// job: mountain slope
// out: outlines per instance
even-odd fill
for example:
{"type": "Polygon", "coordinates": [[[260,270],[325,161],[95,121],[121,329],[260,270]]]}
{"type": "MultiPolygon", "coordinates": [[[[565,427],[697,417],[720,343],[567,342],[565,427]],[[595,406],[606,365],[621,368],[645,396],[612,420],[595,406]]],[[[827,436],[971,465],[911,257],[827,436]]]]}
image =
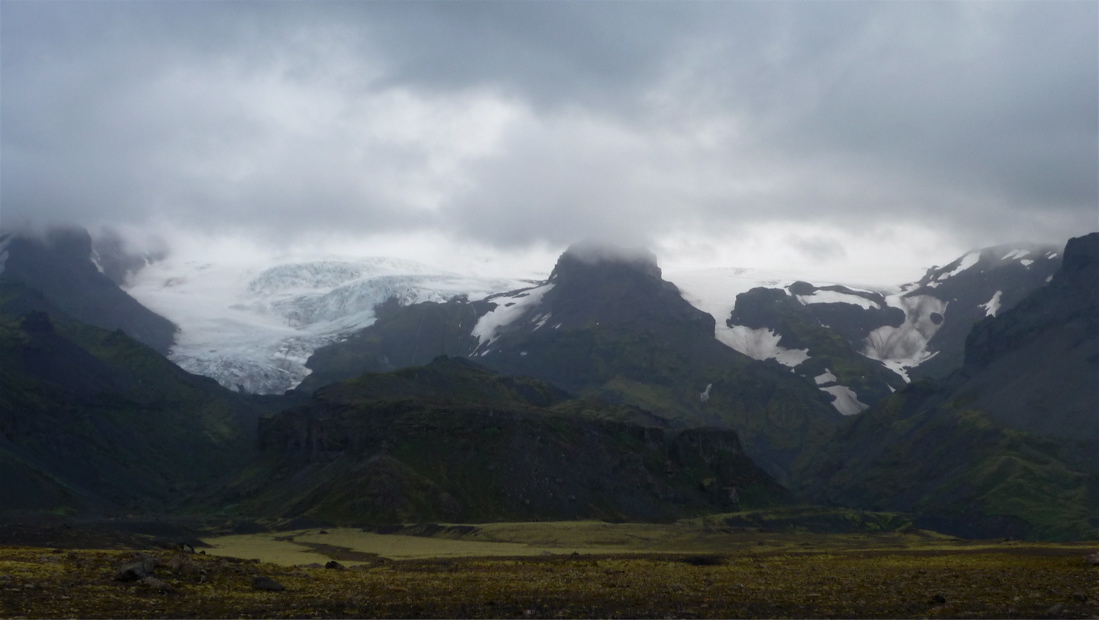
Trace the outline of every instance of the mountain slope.
{"type": "Polygon", "coordinates": [[[827,449],[804,470],[806,492],[818,498],[848,505],[923,513],[934,528],[966,535],[1004,535],[1049,538],[1093,537],[1099,521],[1099,419],[1099,328],[1099,232],[1068,242],[1063,264],[1048,286],[1037,289],[1013,308],[979,324],[967,339],[966,366],[940,381],[919,380],[842,426],[827,449]]]}
{"type": "MultiPolygon", "coordinates": [[[[308,363],[318,378],[350,378],[389,356],[384,349],[412,327],[435,334],[453,334],[452,339],[421,343],[440,354],[444,342],[450,354],[464,355],[503,373],[536,377],[579,395],[638,406],[683,426],[720,426],[736,430],[748,454],[770,473],[781,479],[807,442],[839,422],[839,415],[812,383],[790,374],[776,364],[760,364],[715,341],[713,319],[684,300],[675,286],[663,280],[653,257],[646,252],[577,245],[562,255],[549,279],[542,285],[488,298],[482,305],[454,302],[445,306],[412,305],[345,341],[318,350],[308,363]]],[[[303,389],[320,387],[306,379],[303,389]]]]}
{"type": "Polygon", "coordinates": [[[462,360],[440,358],[427,365],[384,374],[370,374],[319,390],[307,405],[265,419],[261,427],[262,454],[217,500],[236,504],[241,513],[287,517],[302,515],[347,524],[592,518],[645,520],[666,519],[738,507],[729,492],[734,486],[745,505],[782,501],[786,493],[743,454],[735,433],[715,428],[673,432],[598,415],[605,407],[590,401],[582,407],[548,384],[524,378],[502,376],[462,360]]]}
{"type": "Polygon", "coordinates": [[[0,278],[40,291],[45,301],[81,322],[109,330],[121,329],[132,337],[163,354],[167,354],[173,344],[177,328],[173,323],[143,306],[98,269],[91,259],[93,254],[91,237],[84,229],[58,228],[48,231],[42,239],[10,234],[0,236],[0,278]]]}
{"type": "Polygon", "coordinates": [[[1099,437],[1099,233],[1070,240],[1064,249],[1064,262],[1048,285],[1033,292],[1001,317],[980,322],[967,337],[964,370],[965,381],[954,392],[954,398],[972,407],[988,411],[1001,424],[1061,440],[1099,437]]]}
{"type": "Polygon", "coordinates": [[[873,329],[883,324],[902,323],[905,315],[900,310],[885,306],[881,295],[834,286],[822,290],[803,281],[789,285],[789,292],[779,289],[756,288],[737,296],[736,306],[726,322],[727,329],[717,331],[722,341],[738,350],[747,350],[757,358],[773,357],[796,373],[811,380],[834,399],[833,404],[843,415],[854,415],[905,384],[902,378],[879,363],[860,354],[851,346],[850,340],[863,338],[873,329]],[[837,301],[808,303],[802,300],[808,297],[819,297],[830,293],[829,300],[852,298],[863,300],[867,308],[845,301],[837,301]]]}
{"type": "Polygon", "coordinates": [[[813,381],[820,377],[822,388],[836,396],[835,406],[847,414],[855,413],[900,386],[897,377],[940,377],[962,366],[965,337],[976,322],[1012,307],[1033,290],[1045,285],[1061,262],[1059,247],[1017,243],[971,251],[943,267],[931,267],[920,281],[896,287],[857,288],[838,284],[816,285],[788,277],[742,270],[707,270],[677,275],[687,286],[685,297],[717,320],[715,338],[754,359],[774,359],[813,381]],[[881,373],[882,366],[893,372],[881,373]]]}
{"type": "Polygon", "coordinates": [[[910,372],[912,377],[942,377],[961,366],[964,359],[966,338],[974,324],[988,317],[995,316],[1013,307],[1033,291],[1047,284],[1062,264],[1061,248],[1046,245],[1015,243],[973,251],[940,268],[931,268],[920,281],[907,286],[902,299],[932,298],[942,304],[942,322],[925,344],[929,357],[910,372]]]}
{"type": "MultiPolygon", "coordinates": [[[[246,462],[254,449],[255,422],[262,408],[221,388],[213,380],[186,373],[155,352],[118,330],[110,332],[59,315],[31,312],[23,316],[0,315],[0,482],[5,500],[4,509],[101,509],[125,507],[159,510],[246,462]]],[[[13,294],[7,284],[1,291],[8,298],[13,294]]]]}

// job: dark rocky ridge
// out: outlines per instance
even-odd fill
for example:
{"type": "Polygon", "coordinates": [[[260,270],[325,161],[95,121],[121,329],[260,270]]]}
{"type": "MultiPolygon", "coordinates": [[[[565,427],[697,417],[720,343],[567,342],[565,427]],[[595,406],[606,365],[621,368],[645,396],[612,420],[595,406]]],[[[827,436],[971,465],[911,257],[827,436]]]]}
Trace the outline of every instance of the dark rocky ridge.
{"type": "MultiPolygon", "coordinates": [[[[21,284],[41,292],[43,301],[81,322],[108,330],[120,329],[139,341],[166,355],[174,343],[178,328],[171,322],[141,305],[98,269],[91,259],[93,251],[91,238],[86,230],[75,228],[57,228],[49,230],[42,238],[9,234],[6,259],[0,278],[21,284]]],[[[3,308],[9,314],[20,310],[15,308],[3,308]]]]}
{"type": "MultiPolygon", "coordinates": [[[[726,323],[729,327],[741,325],[754,329],[766,328],[781,336],[779,345],[787,349],[807,349],[809,358],[795,367],[794,372],[810,381],[826,372],[831,372],[838,384],[850,388],[863,404],[874,403],[904,385],[903,379],[877,362],[862,355],[852,346],[852,342],[860,342],[872,330],[883,325],[900,325],[905,319],[903,311],[895,308],[866,309],[849,303],[824,303],[802,304],[784,289],[756,288],[738,295],[735,307],[726,323]]],[[[850,294],[871,295],[839,287],[819,288],[804,282],[796,282],[788,288],[793,295],[808,295],[818,290],[837,290],[850,294]]]]}
{"type": "Polygon", "coordinates": [[[997,421],[1011,427],[1063,440],[1085,440],[1099,453],[1099,232],[1070,240],[1066,246],[1062,265],[1048,285],[1036,290],[1003,315],[985,320],[975,326],[966,341],[965,363],[955,395],[970,406],[990,412],[997,421]]]}
{"type": "Polygon", "coordinates": [[[936,355],[910,371],[910,376],[940,378],[961,367],[965,357],[966,338],[975,324],[986,318],[986,309],[982,307],[999,291],[1000,314],[1012,308],[1033,291],[1044,287],[1061,265],[1063,256],[1060,247],[1038,244],[1015,243],[981,249],[975,265],[953,276],[944,277],[960,266],[964,256],[941,268],[931,268],[912,290],[907,292],[906,296],[929,295],[947,302],[940,328],[928,342],[928,349],[936,355]],[[1005,257],[1020,251],[1028,253],[1024,259],[1005,257]]]}
{"type": "MultiPolygon", "coordinates": [[[[255,424],[262,407],[247,398],[230,393],[212,380],[187,373],[120,330],[110,332],[82,324],[63,315],[31,312],[23,316],[0,315],[0,467],[0,494],[5,500],[0,510],[81,510],[164,509],[228,471],[245,463],[254,450],[255,424]]],[[[6,300],[26,289],[0,282],[0,293],[6,300]]]]}
{"type": "Polygon", "coordinates": [[[229,488],[229,501],[241,501],[242,510],[283,517],[305,516],[343,523],[396,523],[440,520],[453,522],[579,518],[660,520],[737,508],[730,489],[738,488],[738,500],[758,505],[782,500],[786,493],[742,452],[736,433],[726,429],[669,430],[612,419],[597,419],[605,405],[590,401],[579,408],[549,384],[499,375],[464,361],[440,358],[428,365],[380,375],[368,375],[318,391],[310,404],[264,420],[259,434],[263,456],[229,488]]]}
{"type": "Polygon", "coordinates": [[[816,499],[851,506],[919,513],[925,526],[964,536],[1021,536],[1037,538],[1094,537],[1095,507],[1099,500],[1099,348],[1099,232],[1068,242],[1063,263],[1048,285],[1034,291],[1014,307],[975,326],[967,342],[965,367],[938,381],[918,380],[845,424],[801,473],[803,488],[816,499]]]}

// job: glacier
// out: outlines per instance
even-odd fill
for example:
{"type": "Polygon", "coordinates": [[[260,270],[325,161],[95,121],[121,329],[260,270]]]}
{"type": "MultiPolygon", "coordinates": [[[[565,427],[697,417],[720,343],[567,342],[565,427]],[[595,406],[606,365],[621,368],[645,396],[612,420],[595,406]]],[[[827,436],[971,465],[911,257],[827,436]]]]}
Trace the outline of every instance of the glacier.
{"type": "Polygon", "coordinates": [[[270,264],[216,264],[199,261],[159,261],[136,273],[127,287],[129,294],[147,307],[174,322],[181,330],[168,357],[187,371],[214,378],[227,388],[246,393],[278,394],[297,386],[310,371],[304,364],[316,348],[343,338],[375,322],[375,306],[394,298],[401,306],[426,301],[442,302],[460,295],[473,300],[531,285],[532,280],[516,277],[468,276],[440,270],[412,261],[383,257],[356,259],[331,259],[270,264]]]}

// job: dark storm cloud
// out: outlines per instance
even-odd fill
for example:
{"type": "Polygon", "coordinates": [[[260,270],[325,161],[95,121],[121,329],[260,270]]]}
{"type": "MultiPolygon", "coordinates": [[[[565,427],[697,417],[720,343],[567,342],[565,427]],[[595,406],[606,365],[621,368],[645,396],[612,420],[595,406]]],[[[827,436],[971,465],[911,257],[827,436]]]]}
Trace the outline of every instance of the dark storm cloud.
{"type": "MultiPolygon", "coordinates": [[[[285,241],[305,232],[398,232],[433,229],[495,245],[514,246],[539,241],[563,246],[589,236],[643,244],[670,232],[701,235],[732,234],[747,224],[792,221],[844,227],[919,224],[976,244],[1021,238],[1060,239],[1099,227],[1099,18],[1095,2],[948,3],[562,2],[216,2],[5,2],[1,22],[3,223],[139,224],[160,219],[206,230],[247,229],[285,241]]],[[[788,235],[789,246],[812,255],[840,256],[827,235],[788,235]]]]}

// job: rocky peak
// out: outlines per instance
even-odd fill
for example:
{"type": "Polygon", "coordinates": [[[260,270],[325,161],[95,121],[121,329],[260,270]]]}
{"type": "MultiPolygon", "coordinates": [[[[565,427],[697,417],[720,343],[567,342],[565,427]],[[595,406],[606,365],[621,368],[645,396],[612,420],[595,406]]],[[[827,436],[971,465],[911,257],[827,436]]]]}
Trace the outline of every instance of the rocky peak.
{"type": "Polygon", "coordinates": [[[142,306],[99,270],[92,260],[92,242],[90,234],[82,228],[52,228],[43,235],[17,234],[8,241],[4,273],[5,279],[39,291],[45,303],[82,322],[112,331],[121,328],[133,337],[163,354],[167,353],[174,342],[177,326],[142,306]]]}
{"type": "Polygon", "coordinates": [[[572,245],[561,255],[550,277],[550,282],[560,277],[586,272],[614,272],[621,273],[631,271],[638,272],[658,280],[663,276],[655,255],[646,249],[638,247],[625,247],[591,241],[583,241],[572,245]]]}
{"type": "Polygon", "coordinates": [[[672,321],[698,322],[703,332],[712,335],[714,319],[685,302],[675,285],[662,279],[662,273],[653,254],[647,250],[583,242],[571,246],[559,259],[549,279],[551,286],[542,301],[543,311],[552,314],[552,322],[568,327],[581,327],[597,324],[652,324],[672,321]]]}
{"type": "Polygon", "coordinates": [[[1063,260],[1061,268],[1054,276],[1053,280],[1058,282],[1067,281],[1073,284],[1082,279],[1078,284],[1082,286],[1090,285],[1094,287],[1096,274],[1099,263],[1099,231],[1084,236],[1070,239],[1065,246],[1063,260]]]}

